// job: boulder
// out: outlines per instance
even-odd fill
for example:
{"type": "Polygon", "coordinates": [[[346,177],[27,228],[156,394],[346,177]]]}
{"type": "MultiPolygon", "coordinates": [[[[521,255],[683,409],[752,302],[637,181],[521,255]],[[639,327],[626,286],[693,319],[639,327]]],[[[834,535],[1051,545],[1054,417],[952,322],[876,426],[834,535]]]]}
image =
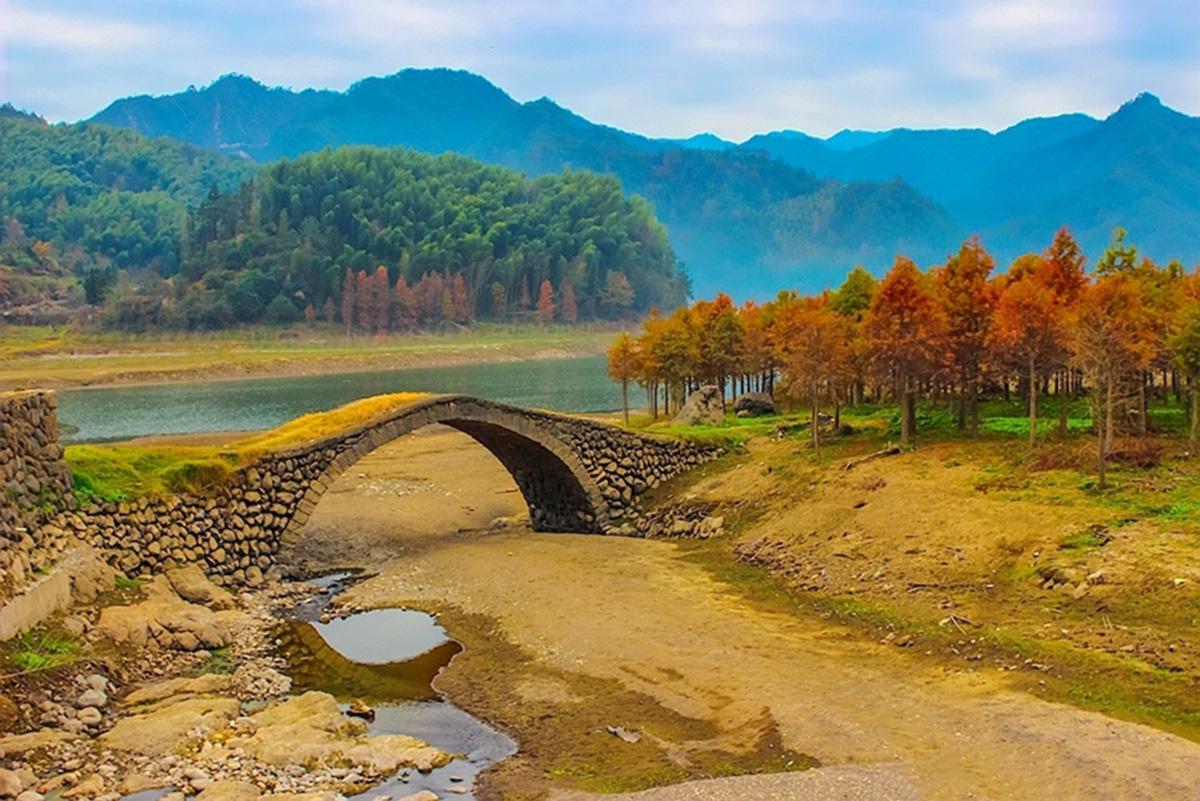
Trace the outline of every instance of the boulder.
{"type": "Polygon", "coordinates": [[[229,780],[216,781],[196,796],[196,801],[258,801],[264,794],[255,785],[244,782],[229,780]]]}
{"type": "Polygon", "coordinates": [[[152,641],[165,648],[187,651],[219,648],[228,645],[231,639],[228,628],[210,608],[182,600],[164,578],[159,577],[147,585],[147,599],[135,605],[106,607],[101,613],[97,628],[99,634],[115,643],[143,647],[152,641]]]}
{"type": "Polygon", "coordinates": [[[175,698],[182,700],[181,696],[191,697],[197,695],[223,693],[231,687],[232,682],[230,676],[219,674],[206,674],[195,678],[180,677],[156,682],[137,689],[131,692],[123,699],[122,704],[126,706],[134,706],[154,703],[169,698],[175,698]]]}
{"type": "Polygon", "coordinates": [[[63,742],[79,739],[79,735],[64,731],[40,730],[30,733],[0,737],[0,757],[23,754],[48,748],[63,742]]]}
{"type": "Polygon", "coordinates": [[[738,397],[734,402],[733,408],[738,417],[750,417],[777,414],[777,409],[770,394],[761,392],[747,392],[738,397]]]}
{"type": "Polygon", "coordinates": [[[176,593],[184,600],[214,609],[229,609],[234,607],[235,602],[231,593],[212,582],[197,565],[188,565],[167,572],[166,576],[176,593]]]}
{"type": "Polygon", "coordinates": [[[18,774],[14,770],[0,769],[0,798],[14,798],[22,792],[24,788],[24,784],[18,774]]]}
{"type": "Polygon", "coordinates": [[[718,425],[724,421],[724,409],[721,390],[717,386],[707,385],[701,387],[689,395],[680,411],[675,418],[676,422],[691,425],[705,424],[718,425]]]}
{"type": "Polygon", "coordinates": [[[384,735],[366,737],[367,726],[359,720],[347,718],[331,695],[320,692],[308,692],[271,706],[250,716],[248,727],[252,733],[232,738],[225,745],[232,751],[240,751],[268,764],[279,766],[296,764],[311,765],[351,765],[383,774],[394,773],[403,767],[427,770],[447,764],[451,759],[450,755],[413,738],[401,735],[384,735]]]}
{"type": "Polygon", "coordinates": [[[107,732],[100,736],[101,743],[106,747],[148,756],[160,756],[170,753],[189,737],[189,731],[198,730],[210,731],[221,728],[239,714],[240,706],[236,699],[206,696],[201,696],[174,701],[167,701],[145,712],[121,719],[107,732]]]}

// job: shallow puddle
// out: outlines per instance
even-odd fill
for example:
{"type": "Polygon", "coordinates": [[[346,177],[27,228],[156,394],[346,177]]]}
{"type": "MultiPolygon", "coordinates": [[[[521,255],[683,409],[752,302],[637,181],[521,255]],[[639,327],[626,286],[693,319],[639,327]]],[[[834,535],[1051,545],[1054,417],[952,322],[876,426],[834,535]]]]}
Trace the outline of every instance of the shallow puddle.
{"type": "Polygon", "coordinates": [[[293,692],[318,690],[332,694],[345,706],[355,700],[363,700],[375,709],[375,719],[368,724],[371,734],[397,733],[413,736],[456,756],[450,764],[430,772],[405,771],[356,798],[373,799],[380,794],[401,797],[427,789],[444,798],[447,793],[470,800],[474,779],[481,771],[516,752],[516,741],[444,700],[431,688],[434,677],[463,649],[430,614],[414,610],[398,609],[372,610],[325,622],[318,620],[331,598],[353,578],[346,573],[315,580],[324,592],[294,609],[278,631],[279,653],[287,662],[286,672],[293,678],[293,692]]]}

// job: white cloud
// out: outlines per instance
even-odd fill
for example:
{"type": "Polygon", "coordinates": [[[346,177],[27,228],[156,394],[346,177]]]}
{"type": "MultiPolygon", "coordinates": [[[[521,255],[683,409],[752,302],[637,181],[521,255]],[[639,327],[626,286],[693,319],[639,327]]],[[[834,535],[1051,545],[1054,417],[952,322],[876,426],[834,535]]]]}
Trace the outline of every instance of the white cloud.
{"type": "Polygon", "coordinates": [[[53,50],[77,50],[119,52],[153,43],[158,33],[153,27],[128,21],[110,20],[89,16],[49,12],[41,9],[24,8],[13,4],[6,8],[0,21],[0,40],[9,46],[20,45],[53,50]]]}

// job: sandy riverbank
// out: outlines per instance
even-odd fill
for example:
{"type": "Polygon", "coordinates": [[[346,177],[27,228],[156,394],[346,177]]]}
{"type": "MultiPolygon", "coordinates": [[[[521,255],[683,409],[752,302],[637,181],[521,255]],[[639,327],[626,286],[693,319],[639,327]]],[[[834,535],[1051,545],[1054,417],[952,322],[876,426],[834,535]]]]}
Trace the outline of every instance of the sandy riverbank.
{"type": "Polygon", "coordinates": [[[118,338],[57,333],[37,337],[11,328],[0,335],[0,391],[33,388],[66,388],[229,380],[249,378],[336,374],[420,367],[439,367],[565,358],[603,354],[613,335],[608,329],[511,329],[486,327],[442,335],[423,334],[349,338],[332,333],[308,334],[292,338],[273,336],[238,337],[236,333],[182,337],[143,336],[118,338]]]}

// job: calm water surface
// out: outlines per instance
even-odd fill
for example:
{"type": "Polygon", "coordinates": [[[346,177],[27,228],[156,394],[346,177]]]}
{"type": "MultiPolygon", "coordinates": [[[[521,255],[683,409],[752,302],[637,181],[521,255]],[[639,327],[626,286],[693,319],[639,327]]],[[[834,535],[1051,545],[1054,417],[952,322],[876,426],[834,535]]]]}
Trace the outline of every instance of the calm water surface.
{"type": "Polygon", "coordinates": [[[70,390],[59,392],[59,418],[64,427],[65,442],[114,440],[156,434],[269,429],[305,413],[329,409],[362,397],[398,391],[422,391],[465,394],[517,405],[566,412],[614,411],[620,408],[620,388],[607,378],[604,356],[430,368],[415,368],[343,374],[70,390]]]}
{"type": "Polygon", "coordinates": [[[370,734],[407,734],[456,756],[448,765],[426,773],[404,770],[351,801],[372,801],[382,795],[401,798],[426,789],[444,798],[451,794],[469,801],[474,798],[474,782],[480,772],[517,752],[517,742],[444,699],[431,687],[432,680],[461,649],[431,614],[409,609],[377,609],[322,623],[319,618],[331,599],[353,579],[346,574],[335,574],[316,583],[324,589],[315,599],[292,610],[292,618],[277,629],[278,652],[287,663],[287,674],[293,678],[293,692],[320,690],[333,694],[345,706],[354,699],[365,699],[377,713],[368,726],[370,734]]]}

